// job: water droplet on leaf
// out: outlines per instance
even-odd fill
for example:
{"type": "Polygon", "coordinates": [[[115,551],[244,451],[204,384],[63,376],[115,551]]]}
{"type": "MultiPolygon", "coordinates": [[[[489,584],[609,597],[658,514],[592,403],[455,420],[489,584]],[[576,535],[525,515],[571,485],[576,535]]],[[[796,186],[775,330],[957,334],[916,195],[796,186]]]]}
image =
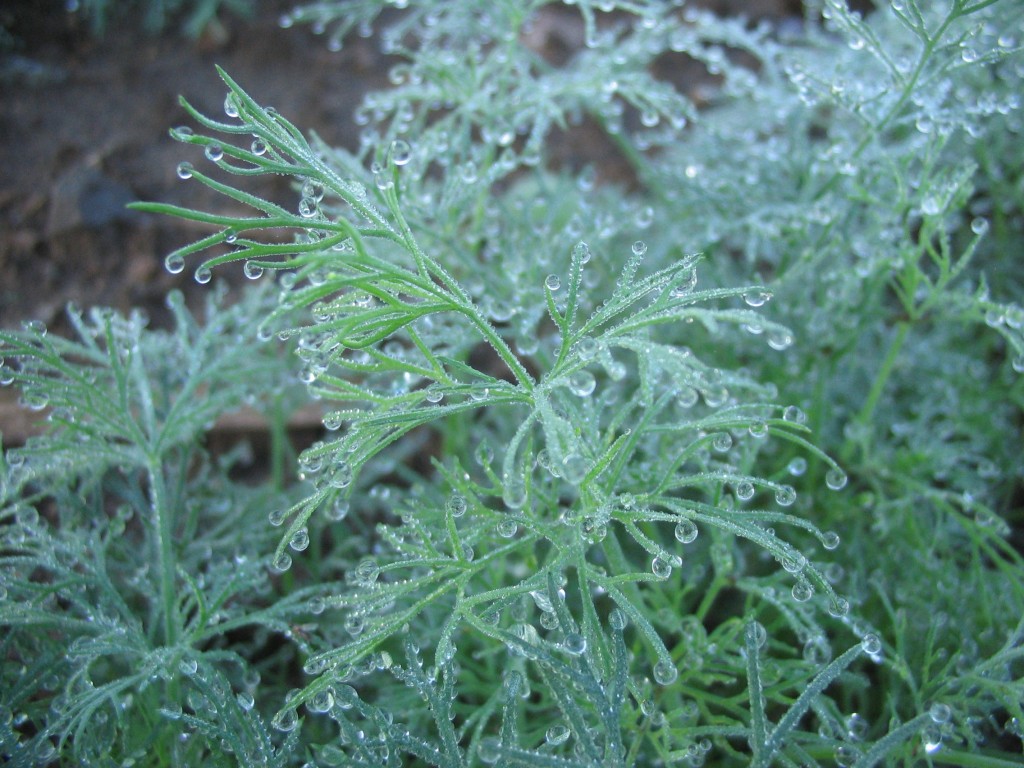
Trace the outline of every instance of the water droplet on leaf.
{"type": "Polygon", "coordinates": [[[653,669],[654,680],[660,685],[669,685],[677,679],[678,675],[678,668],[668,659],[662,659],[656,663],[653,669]]]}
{"type": "Polygon", "coordinates": [[[690,520],[681,520],[675,527],[674,535],[677,540],[685,544],[692,543],[698,537],[699,531],[696,525],[690,520]]]}
{"type": "Polygon", "coordinates": [[[863,651],[869,655],[874,656],[878,655],[882,649],[882,645],[880,640],[876,634],[868,633],[862,639],[861,646],[863,651]]]}
{"type": "Polygon", "coordinates": [[[289,547],[295,551],[303,551],[309,547],[310,539],[307,528],[302,528],[295,532],[289,542],[289,547]]]}
{"type": "Polygon", "coordinates": [[[812,586],[807,582],[803,581],[799,581],[792,587],[792,597],[798,602],[807,602],[813,595],[814,591],[812,586]]]}
{"type": "Polygon", "coordinates": [[[826,473],[825,480],[827,486],[832,490],[840,490],[846,486],[848,478],[846,474],[841,469],[834,468],[826,473]]]}
{"type": "Polygon", "coordinates": [[[593,393],[596,387],[596,381],[594,376],[588,370],[582,369],[575,372],[569,377],[568,384],[570,391],[574,394],[580,397],[586,397],[593,393]]]}
{"type": "Polygon", "coordinates": [[[390,150],[390,155],[392,163],[397,166],[403,166],[409,163],[412,157],[412,151],[409,143],[401,139],[397,139],[392,142],[390,150]]]}
{"type": "Polygon", "coordinates": [[[276,730],[284,732],[289,732],[295,729],[298,724],[298,716],[294,709],[289,708],[278,712],[274,717],[271,724],[276,730]]]}
{"type": "Polygon", "coordinates": [[[555,746],[563,744],[569,739],[571,732],[569,728],[563,725],[553,725],[546,730],[545,737],[545,741],[550,745],[555,746]]]}

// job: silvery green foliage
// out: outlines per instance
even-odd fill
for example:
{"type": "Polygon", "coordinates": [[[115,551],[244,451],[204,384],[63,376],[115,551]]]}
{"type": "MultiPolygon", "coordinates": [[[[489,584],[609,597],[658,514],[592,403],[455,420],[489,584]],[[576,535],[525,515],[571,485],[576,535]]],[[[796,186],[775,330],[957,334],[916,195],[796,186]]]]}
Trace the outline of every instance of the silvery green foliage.
{"type": "Polygon", "coordinates": [[[287,398],[273,350],[251,351],[251,320],[269,309],[266,293],[253,292],[247,301],[229,310],[210,300],[203,326],[186,310],[180,295],[170,296],[173,330],[151,331],[140,312],[126,317],[110,311],[68,309],[68,319],[78,338],[62,339],[34,322],[21,331],[0,331],[4,381],[19,386],[26,408],[47,412],[48,432],[5,454],[0,471],[0,641],[4,656],[0,701],[0,752],[11,765],[45,765],[57,759],[79,765],[122,764],[122,760],[152,765],[225,764],[243,754],[250,765],[284,765],[294,743],[282,747],[251,701],[259,676],[244,648],[228,633],[290,632],[290,623],[305,614],[314,587],[274,601],[263,534],[243,535],[245,517],[287,499],[271,487],[254,490],[230,480],[229,471],[246,460],[244,451],[213,460],[197,442],[219,415],[262,400],[271,391],[287,398]]]}
{"type": "MultiPolygon", "coordinates": [[[[228,77],[224,120],[185,106],[197,126],[174,128],[172,137],[202,149],[208,163],[183,161],[178,175],[221,192],[252,212],[238,216],[152,203],[144,208],[209,224],[213,233],[167,257],[168,269],[208,282],[213,268],[236,261],[274,297],[247,315],[265,351],[291,345],[293,374],[324,407],[325,437],[300,455],[294,504],[270,506],[271,535],[253,510],[253,547],[276,535],[264,558],[292,589],[257,618],[302,655],[304,679],[264,674],[255,711],[276,710],[272,724],[317,765],[900,765],[935,759],[966,766],[983,745],[1000,766],[1020,751],[1024,562],[1007,540],[1020,469],[1012,420],[1020,418],[1021,309],[1012,301],[1020,272],[999,256],[1021,231],[1019,121],[1021,8],[1013,2],[895,3],[864,18],[832,0],[809,7],[801,25],[724,20],[681,3],[320,2],[289,13],[283,23],[311,22],[336,49],[347,32],[378,33],[384,50],[399,57],[387,91],[370,95],[357,112],[362,138],[357,153],[325,147],[228,77]],[[551,137],[586,122],[598,125],[638,177],[632,192],[601,183],[592,169],[558,168],[551,137]],[[699,62],[716,84],[695,98],[652,74],[680,61],[699,62]],[[554,18],[578,31],[579,46],[555,62],[537,40],[554,18]],[[271,202],[251,192],[245,176],[293,176],[296,202],[271,202]],[[312,618],[299,629],[277,622],[303,604],[312,618]]],[[[178,720],[208,741],[285,760],[260,722],[217,704],[237,681],[216,676],[223,659],[197,655],[205,686],[178,720]]],[[[34,381],[18,366],[31,407],[34,381]]]]}

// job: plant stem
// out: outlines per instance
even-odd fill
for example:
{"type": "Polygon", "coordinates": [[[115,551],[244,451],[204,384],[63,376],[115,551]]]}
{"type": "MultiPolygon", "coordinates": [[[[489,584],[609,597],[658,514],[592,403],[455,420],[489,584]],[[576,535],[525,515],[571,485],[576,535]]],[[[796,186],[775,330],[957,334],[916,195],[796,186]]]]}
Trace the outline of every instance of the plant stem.
{"type": "Polygon", "coordinates": [[[164,633],[164,642],[167,647],[173,647],[177,641],[177,630],[175,577],[176,567],[173,548],[173,517],[167,501],[167,493],[159,459],[151,456],[147,466],[149,481],[152,507],[155,518],[158,541],[157,553],[159,566],[161,599],[163,611],[164,633]]]}
{"type": "MultiPolygon", "coordinates": [[[[900,322],[897,326],[896,334],[890,343],[888,351],[880,369],[877,374],[866,399],[860,411],[853,422],[862,427],[867,427],[873,418],[875,410],[908,335],[911,326],[910,322],[900,322]]],[[[844,448],[844,453],[851,447],[847,444],[844,448]]]]}

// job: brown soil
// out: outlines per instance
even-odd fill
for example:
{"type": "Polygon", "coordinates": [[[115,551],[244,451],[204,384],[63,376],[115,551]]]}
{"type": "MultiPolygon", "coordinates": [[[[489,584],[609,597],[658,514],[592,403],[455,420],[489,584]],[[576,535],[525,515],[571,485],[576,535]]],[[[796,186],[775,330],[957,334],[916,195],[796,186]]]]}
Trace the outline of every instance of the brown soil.
{"type": "Polygon", "coordinates": [[[220,33],[189,41],[172,30],[158,37],[144,35],[135,25],[113,28],[96,40],[78,17],[33,1],[18,3],[4,12],[7,29],[20,41],[16,57],[7,57],[0,86],[0,324],[7,328],[28,317],[59,324],[64,305],[72,299],[82,305],[142,306],[159,314],[164,295],[175,285],[189,293],[206,292],[185,273],[173,277],[161,267],[164,254],[197,236],[177,221],[131,213],[123,208],[130,200],[151,200],[222,209],[225,201],[199,185],[179,181],[174,170],[181,159],[197,160],[195,149],[169,139],[168,127],[190,122],[177,100],[180,94],[205,113],[220,116],[226,89],[213,68],[217,63],[263,104],[272,104],[299,125],[313,129],[334,145],[354,146],[355,130],[350,114],[368,88],[383,86],[385,63],[370,42],[355,38],[341,52],[332,53],[306,29],[281,30],[276,22],[289,3],[262,3],[263,11],[251,19],[226,18],[220,33]]]}

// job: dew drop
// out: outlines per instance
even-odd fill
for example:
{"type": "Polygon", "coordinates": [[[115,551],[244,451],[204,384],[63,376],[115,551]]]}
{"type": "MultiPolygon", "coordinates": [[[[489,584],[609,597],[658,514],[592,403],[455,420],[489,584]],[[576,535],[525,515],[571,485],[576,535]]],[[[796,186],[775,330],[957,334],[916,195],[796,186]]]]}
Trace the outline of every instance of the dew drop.
{"type": "Polygon", "coordinates": [[[772,295],[770,292],[762,291],[751,291],[743,294],[743,300],[748,306],[755,307],[761,307],[768,301],[769,301],[772,295]]]}
{"type": "Polygon", "coordinates": [[[727,432],[722,432],[715,435],[712,440],[712,448],[716,451],[721,452],[725,452],[731,449],[733,442],[731,435],[727,432]]]}
{"type": "Polygon", "coordinates": [[[310,710],[315,713],[325,713],[331,710],[335,703],[335,698],[332,690],[329,688],[315,694],[309,701],[307,705],[310,710]]]}
{"type": "Polygon", "coordinates": [[[274,510],[269,513],[268,518],[271,525],[275,527],[282,525],[288,514],[286,509],[279,509],[274,510]]]}
{"type": "Polygon", "coordinates": [[[179,670],[184,674],[188,676],[192,676],[196,674],[198,670],[198,664],[196,659],[192,658],[184,658],[179,663],[179,670]]]}
{"type": "Polygon", "coordinates": [[[878,655],[882,649],[882,645],[880,640],[876,634],[868,633],[862,639],[861,646],[863,651],[869,655],[874,656],[878,655]]]}
{"type": "Polygon", "coordinates": [[[516,535],[518,528],[517,522],[510,518],[505,518],[497,525],[497,534],[503,538],[511,538],[516,535]]]}
{"type": "Polygon", "coordinates": [[[549,274],[545,279],[545,287],[552,292],[557,292],[561,286],[561,282],[559,276],[555,274],[549,274]]]}
{"type": "Polygon", "coordinates": [[[479,743],[477,751],[477,755],[481,761],[487,764],[492,764],[498,761],[501,754],[501,745],[499,741],[496,737],[490,736],[482,739],[479,743]]]}
{"type": "Polygon", "coordinates": [[[814,591],[812,586],[807,582],[803,581],[799,581],[792,587],[792,597],[798,602],[807,602],[813,595],[814,591]]]}
{"type": "Polygon", "coordinates": [[[289,732],[294,730],[298,724],[298,717],[295,709],[290,708],[278,712],[274,717],[271,724],[277,730],[283,732],[289,732]]]}
{"type": "Polygon", "coordinates": [[[212,278],[212,272],[208,267],[200,266],[194,273],[194,278],[197,283],[204,284],[209,283],[212,278]]]}
{"type": "Polygon", "coordinates": [[[582,369],[575,372],[569,377],[568,386],[571,392],[579,397],[586,397],[592,394],[596,387],[596,381],[594,376],[588,370],[582,369]]]}
{"type": "Polygon", "coordinates": [[[830,615],[837,618],[841,618],[848,615],[850,607],[848,600],[840,597],[830,601],[829,610],[830,615]]]}
{"type": "Polygon", "coordinates": [[[229,93],[225,96],[224,105],[224,111],[227,116],[233,118],[238,118],[239,113],[238,107],[233,93],[229,93]]]}
{"type": "Polygon", "coordinates": [[[236,695],[236,700],[243,711],[249,712],[254,708],[255,704],[254,698],[249,692],[241,692],[236,695]]]}
{"type": "Polygon", "coordinates": [[[288,570],[292,564],[292,557],[286,553],[281,553],[273,562],[273,569],[282,573],[288,570]]]}
{"type": "Polygon", "coordinates": [[[504,488],[502,494],[503,501],[508,508],[512,510],[520,509],[525,505],[527,498],[526,486],[521,478],[510,478],[505,476],[504,488]]]}
{"type": "Polygon", "coordinates": [[[192,177],[194,168],[190,162],[180,162],[177,167],[176,172],[179,178],[183,180],[189,179],[192,177]]]}
{"type": "Polygon", "coordinates": [[[632,252],[635,256],[640,257],[645,255],[647,251],[647,246],[645,242],[639,240],[632,243],[632,252]]]}
{"type": "Polygon", "coordinates": [[[846,473],[837,468],[834,468],[825,474],[825,482],[829,489],[838,491],[844,488],[847,484],[848,479],[846,473]]]}
{"type": "Polygon", "coordinates": [[[806,473],[807,467],[807,461],[802,457],[797,457],[792,459],[787,466],[787,470],[791,476],[798,477],[806,473]]]}
{"type": "Polygon", "coordinates": [[[172,274],[179,274],[184,270],[185,264],[185,258],[179,254],[172,254],[167,256],[164,263],[167,271],[172,274]]]}
{"type": "Polygon", "coordinates": [[[794,340],[792,334],[787,331],[782,331],[774,330],[769,332],[766,338],[769,347],[777,351],[782,351],[792,346],[794,340]]]}
{"type": "Polygon", "coordinates": [[[308,530],[306,528],[302,528],[295,532],[289,542],[289,547],[295,551],[303,551],[308,548],[310,541],[308,530]]]}
{"type": "Polygon", "coordinates": [[[862,755],[856,748],[849,745],[840,745],[835,748],[834,755],[835,762],[838,768],[851,768],[862,755]]]}
{"type": "Polygon", "coordinates": [[[569,739],[571,732],[569,728],[563,725],[553,725],[547,729],[545,736],[545,740],[549,745],[556,746],[563,744],[569,739]]]}
{"type": "Polygon", "coordinates": [[[609,612],[608,619],[610,627],[617,631],[623,631],[626,627],[628,623],[628,619],[625,613],[620,609],[616,607],[609,612]]]}
{"type": "Polygon", "coordinates": [[[577,343],[575,348],[578,355],[581,360],[588,361],[593,359],[598,354],[600,345],[593,337],[583,337],[577,343]]]}
{"type": "Polygon", "coordinates": [[[791,405],[786,408],[783,412],[783,419],[788,422],[799,424],[804,424],[807,420],[807,416],[799,407],[791,405]]]}
{"type": "Polygon", "coordinates": [[[690,520],[681,520],[675,527],[674,534],[676,539],[682,543],[687,544],[692,543],[698,537],[699,531],[696,525],[690,520]]]}
{"type": "Polygon", "coordinates": [[[788,485],[784,485],[776,489],[775,496],[776,503],[782,506],[791,506],[795,501],[797,497],[797,493],[793,487],[788,485]]]}
{"type": "Polygon", "coordinates": [[[247,261],[244,266],[243,270],[245,277],[251,280],[259,279],[264,273],[264,268],[255,262],[253,261],[247,261]]]}
{"type": "Polygon", "coordinates": [[[921,738],[925,753],[929,755],[933,754],[940,750],[942,746],[942,737],[941,730],[934,726],[928,726],[922,732],[921,738]]]}
{"type": "Polygon", "coordinates": [[[837,533],[830,531],[822,534],[821,541],[825,549],[830,550],[836,549],[840,543],[840,538],[837,533]]]}
{"type": "Polygon", "coordinates": [[[942,725],[950,721],[951,716],[951,708],[946,704],[939,702],[934,702],[929,709],[929,716],[933,722],[939,725],[942,725]]]}
{"type": "Polygon", "coordinates": [[[265,154],[267,150],[267,145],[263,140],[259,139],[254,139],[251,144],[251,152],[257,156],[261,156],[265,154]]]}
{"type": "Polygon", "coordinates": [[[737,498],[743,501],[750,500],[755,494],[755,487],[750,481],[741,481],[735,485],[735,493],[737,498]]]}
{"type": "Polygon", "coordinates": [[[815,665],[822,665],[827,663],[831,658],[831,650],[825,638],[817,635],[815,635],[806,641],[803,647],[803,658],[808,662],[815,665]]]}
{"type": "Polygon", "coordinates": [[[578,656],[584,653],[587,647],[587,640],[581,633],[570,633],[566,635],[561,648],[571,655],[578,656]]]}
{"type": "Polygon", "coordinates": [[[476,164],[472,161],[468,161],[462,165],[460,171],[460,177],[465,184],[474,184],[478,179],[478,173],[476,164]]]}
{"type": "Polygon", "coordinates": [[[348,615],[344,622],[344,629],[353,637],[358,637],[364,631],[365,625],[365,619],[360,615],[352,613],[348,615]]]}
{"type": "Polygon", "coordinates": [[[750,621],[746,628],[747,637],[752,640],[755,646],[760,649],[764,646],[767,640],[767,633],[765,627],[757,621],[750,621]]]}
{"type": "Polygon", "coordinates": [[[465,514],[468,505],[466,499],[461,494],[453,493],[449,498],[446,504],[447,511],[454,517],[460,517],[465,514]]]}
{"type": "Polygon", "coordinates": [[[573,246],[572,254],[574,259],[579,259],[582,264],[585,264],[589,262],[591,258],[591,253],[588,244],[582,241],[573,246]]]}
{"type": "Polygon", "coordinates": [[[942,212],[942,201],[937,197],[933,195],[926,196],[921,204],[921,212],[927,216],[935,216],[942,212]]]}
{"type": "Polygon", "coordinates": [[[662,659],[656,663],[653,669],[653,675],[656,682],[660,685],[669,685],[677,679],[678,675],[678,668],[668,659],[662,659]]]}
{"type": "Polygon", "coordinates": [[[380,570],[379,566],[371,559],[363,559],[356,567],[354,573],[354,579],[356,583],[368,586],[374,584],[377,580],[379,576],[380,570]]]}
{"type": "Polygon", "coordinates": [[[684,409],[692,408],[699,401],[699,395],[696,389],[688,386],[682,386],[676,393],[676,401],[679,406],[684,409]]]}
{"type": "Polygon", "coordinates": [[[347,487],[352,483],[353,477],[353,471],[350,465],[346,462],[342,461],[335,466],[330,474],[329,483],[333,488],[342,489],[347,487]]]}
{"type": "Polygon", "coordinates": [[[970,227],[973,233],[977,235],[983,235],[989,230],[989,221],[981,217],[977,217],[972,220],[970,227]]]}
{"type": "Polygon", "coordinates": [[[307,660],[303,666],[303,672],[308,675],[320,675],[327,667],[327,660],[322,657],[314,657],[307,660]]]}
{"type": "Polygon", "coordinates": [[[224,154],[222,145],[216,144],[211,144],[206,146],[204,153],[205,155],[210,161],[217,162],[222,159],[224,154]]]}
{"type": "Polygon", "coordinates": [[[653,557],[651,569],[654,575],[659,579],[668,579],[672,572],[672,564],[667,558],[661,555],[653,557]]]}
{"type": "Polygon", "coordinates": [[[392,142],[390,150],[390,157],[393,164],[397,166],[403,166],[409,163],[412,157],[412,151],[409,143],[401,139],[397,139],[392,142]]]}
{"type": "Polygon", "coordinates": [[[795,574],[800,573],[806,567],[807,561],[806,557],[800,552],[791,551],[781,557],[781,563],[785,571],[795,574]]]}
{"type": "Polygon", "coordinates": [[[300,201],[298,207],[299,214],[304,218],[312,218],[316,216],[319,210],[317,203],[315,200],[309,197],[303,197],[300,201]]]}
{"type": "Polygon", "coordinates": [[[587,460],[581,455],[577,453],[570,453],[563,459],[562,466],[562,475],[565,480],[571,484],[579,484],[585,477],[589,466],[587,460]]]}
{"type": "Polygon", "coordinates": [[[347,517],[350,508],[349,501],[343,498],[337,498],[333,504],[326,509],[325,513],[328,520],[335,522],[339,522],[347,517]]]}

